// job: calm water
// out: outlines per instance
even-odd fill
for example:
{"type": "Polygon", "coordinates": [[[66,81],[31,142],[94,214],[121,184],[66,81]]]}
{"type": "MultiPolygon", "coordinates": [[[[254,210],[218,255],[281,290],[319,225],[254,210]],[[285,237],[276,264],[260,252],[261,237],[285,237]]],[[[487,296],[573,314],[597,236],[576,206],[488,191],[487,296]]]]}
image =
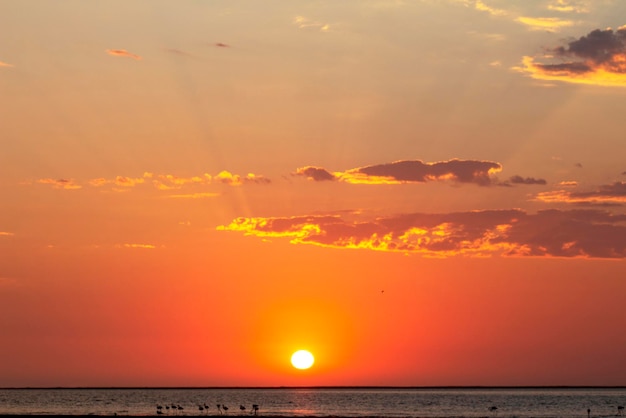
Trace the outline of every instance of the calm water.
{"type": "Polygon", "coordinates": [[[178,411],[166,410],[165,405],[175,404],[184,407],[184,415],[206,415],[207,411],[200,411],[198,405],[209,405],[209,415],[219,414],[216,404],[228,405],[229,409],[224,416],[251,416],[251,404],[259,404],[259,415],[296,416],[377,417],[484,417],[495,418],[530,417],[587,417],[587,408],[591,409],[591,417],[603,417],[616,416],[618,410],[617,405],[626,405],[626,389],[392,389],[330,388],[298,389],[275,389],[0,389],[0,414],[66,414],[70,415],[89,414],[114,415],[156,415],[156,404],[163,405],[164,416],[182,415],[178,411]],[[497,412],[489,411],[490,406],[497,406],[497,412]],[[244,405],[247,410],[241,411],[239,405],[244,405]]]}

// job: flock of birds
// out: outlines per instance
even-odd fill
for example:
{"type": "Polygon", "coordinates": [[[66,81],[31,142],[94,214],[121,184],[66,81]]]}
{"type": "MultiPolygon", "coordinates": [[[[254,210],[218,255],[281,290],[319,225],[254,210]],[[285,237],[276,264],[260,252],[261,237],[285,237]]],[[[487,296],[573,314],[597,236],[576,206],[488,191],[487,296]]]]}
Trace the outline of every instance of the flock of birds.
{"type": "MultiPolygon", "coordinates": [[[[624,414],[624,406],[617,406],[617,412],[616,416],[623,416],[624,414]]],[[[497,415],[498,407],[496,406],[490,406],[488,409],[492,414],[497,415]]],[[[588,418],[591,418],[591,409],[588,408],[587,411],[588,418]]]]}
{"type": "MultiPolygon", "coordinates": [[[[162,415],[171,411],[176,414],[184,414],[185,408],[178,404],[164,405],[166,406],[158,405],[156,407],[156,411],[157,415],[162,415]]],[[[228,413],[229,407],[223,404],[217,404],[216,406],[220,415],[228,413]]],[[[197,406],[200,414],[209,413],[209,406],[205,403],[197,406]]],[[[252,405],[251,413],[258,416],[259,407],[258,403],[252,405]]],[[[617,406],[617,412],[616,416],[624,416],[624,406],[617,406]]],[[[488,409],[492,414],[497,415],[498,407],[494,405],[489,407],[488,409]]],[[[246,407],[240,404],[239,408],[242,414],[246,413],[246,407]]],[[[591,410],[587,409],[588,418],[591,418],[591,410]]]]}
{"type": "MultiPolygon", "coordinates": [[[[185,408],[179,404],[175,404],[171,403],[173,404],[162,406],[164,405],[156,405],[156,414],[158,415],[169,414],[170,412],[174,414],[184,414],[185,408]]],[[[206,403],[198,405],[198,410],[200,414],[209,414],[209,407],[206,403]]],[[[227,413],[230,407],[222,404],[216,404],[217,408],[220,415],[227,413]]],[[[259,404],[252,404],[251,414],[258,415],[259,409],[259,404]]],[[[244,405],[240,405],[239,408],[242,414],[246,412],[246,408],[244,405]]]]}

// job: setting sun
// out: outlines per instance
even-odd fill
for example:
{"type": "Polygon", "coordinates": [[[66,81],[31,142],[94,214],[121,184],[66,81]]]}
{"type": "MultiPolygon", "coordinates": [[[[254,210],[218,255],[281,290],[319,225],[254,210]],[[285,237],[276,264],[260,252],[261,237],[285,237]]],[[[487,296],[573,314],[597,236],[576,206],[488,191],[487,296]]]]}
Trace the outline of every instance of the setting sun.
{"type": "Polygon", "coordinates": [[[298,369],[308,369],[313,365],[314,361],[314,357],[309,351],[305,350],[301,350],[294,352],[291,358],[291,362],[294,367],[298,369]]]}

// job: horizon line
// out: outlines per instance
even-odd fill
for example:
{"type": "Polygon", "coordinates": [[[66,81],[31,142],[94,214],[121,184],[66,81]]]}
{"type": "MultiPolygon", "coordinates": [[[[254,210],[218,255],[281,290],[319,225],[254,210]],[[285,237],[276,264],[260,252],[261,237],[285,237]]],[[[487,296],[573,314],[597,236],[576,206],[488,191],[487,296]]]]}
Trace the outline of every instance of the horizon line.
{"type": "Polygon", "coordinates": [[[28,386],[0,387],[0,390],[49,390],[53,389],[64,390],[103,390],[107,389],[128,390],[134,389],[153,390],[200,389],[212,390],[257,389],[420,389],[424,390],[435,389],[466,389],[470,390],[477,389],[626,389],[626,385],[494,385],[456,385],[434,386],[403,385],[308,385],[306,386],[28,386]]]}

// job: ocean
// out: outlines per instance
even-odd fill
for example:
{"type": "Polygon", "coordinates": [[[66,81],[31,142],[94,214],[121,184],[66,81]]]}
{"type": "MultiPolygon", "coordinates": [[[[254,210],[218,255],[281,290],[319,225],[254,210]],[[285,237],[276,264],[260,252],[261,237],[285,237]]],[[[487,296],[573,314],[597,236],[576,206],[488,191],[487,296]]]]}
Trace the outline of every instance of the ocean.
{"type": "Polygon", "coordinates": [[[124,415],[157,416],[157,405],[161,406],[161,415],[182,416],[222,415],[234,417],[254,415],[252,405],[258,404],[258,416],[367,417],[422,417],[445,418],[479,417],[496,418],[531,417],[587,417],[589,408],[591,418],[610,417],[625,413],[617,407],[626,405],[626,388],[335,388],[248,388],[218,389],[214,388],[152,389],[0,389],[0,415],[124,415]],[[229,410],[221,409],[224,404],[229,410]]]}

